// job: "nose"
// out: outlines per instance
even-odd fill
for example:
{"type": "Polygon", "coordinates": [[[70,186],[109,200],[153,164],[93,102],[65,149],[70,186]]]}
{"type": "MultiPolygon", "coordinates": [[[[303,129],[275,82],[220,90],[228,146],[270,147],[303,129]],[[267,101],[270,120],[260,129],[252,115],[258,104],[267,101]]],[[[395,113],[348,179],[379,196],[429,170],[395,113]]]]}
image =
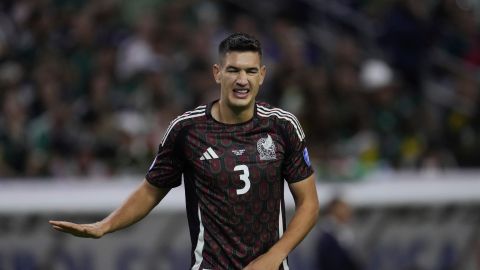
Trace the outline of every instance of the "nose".
{"type": "Polygon", "coordinates": [[[239,72],[236,82],[237,85],[242,86],[246,86],[248,83],[247,76],[246,72],[242,70],[242,71],[239,72]]]}

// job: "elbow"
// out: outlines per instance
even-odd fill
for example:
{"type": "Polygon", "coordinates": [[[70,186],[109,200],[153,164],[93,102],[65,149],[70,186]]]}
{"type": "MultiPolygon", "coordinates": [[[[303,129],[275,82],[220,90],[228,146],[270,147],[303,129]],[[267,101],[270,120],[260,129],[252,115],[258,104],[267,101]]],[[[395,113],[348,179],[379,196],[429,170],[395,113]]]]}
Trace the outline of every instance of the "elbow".
{"type": "Polygon", "coordinates": [[[310,219],[314,226],[316,224],[319,218],[320,212],[320,208],[319,204],[318,199],[314,199],[316,200],[311,200],[311,202],[303,206],[306,208],[304,208],[307,212],[310,219]]]}

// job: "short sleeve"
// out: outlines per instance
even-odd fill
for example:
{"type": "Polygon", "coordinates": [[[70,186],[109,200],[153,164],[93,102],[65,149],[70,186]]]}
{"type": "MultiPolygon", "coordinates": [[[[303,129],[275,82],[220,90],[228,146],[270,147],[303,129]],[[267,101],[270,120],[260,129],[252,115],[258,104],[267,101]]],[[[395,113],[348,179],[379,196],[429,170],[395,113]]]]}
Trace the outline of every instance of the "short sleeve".
{"type": "Polygon", "coordinates": [[[153,185],[162,188],[171,188],[179,186],[181,183],[184,162],[181,156],[180,142],[182,141],[180,137],[181,129],[179,126],[171,130],[167,130],[163,141],[159,146],[158,151],[146,175],[146,180],[153,185]]]}
{"type": "Polygon", "coordinates": [[[287,148],[285,160],[282,169],[283,178],[290,184],[291,183],[297,182],[305,179],[312,175],[314,172],[310,161],[305,138],[302,127],[296,118],[293,118],[293,120],[285,123],[284,130],[284,134],[287,148]]]}

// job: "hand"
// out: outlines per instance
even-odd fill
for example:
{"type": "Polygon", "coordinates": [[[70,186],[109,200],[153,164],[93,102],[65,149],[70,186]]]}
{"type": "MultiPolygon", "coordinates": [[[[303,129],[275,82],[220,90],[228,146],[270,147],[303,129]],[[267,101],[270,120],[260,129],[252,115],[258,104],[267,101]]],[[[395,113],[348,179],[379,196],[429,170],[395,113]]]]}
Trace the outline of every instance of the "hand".
{"type": "Polygon", "coordinates": [[[88,224],[78,224],[70,222],[64,221],[49,221],[53,228],[54,229],[62,232],[71,234],[78,237],[89,238],[100,238],[105,234],[105,230],[102,228],[102,224],[100,222],[88,224]]]}
{"type": "Polygon", "coordinates": [[[260,256],[248,264],[243,270],[278,270],[283,260],[284,259],[270,252],[268,252],[260,256]]]}

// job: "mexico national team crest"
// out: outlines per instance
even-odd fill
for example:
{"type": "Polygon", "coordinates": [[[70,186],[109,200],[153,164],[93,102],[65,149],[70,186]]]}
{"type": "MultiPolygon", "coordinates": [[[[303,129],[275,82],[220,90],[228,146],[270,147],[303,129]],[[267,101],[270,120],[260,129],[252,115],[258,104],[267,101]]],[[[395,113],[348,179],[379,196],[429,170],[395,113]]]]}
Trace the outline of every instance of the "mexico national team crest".
{"type": "Polygon", "coordinates": [[[259,153],[260,157],[260,160],[275,160],[276,158],[275,145],[273,140],[269,134],[268,133],[267,138],[262,138],[258,140],[257,145],[257,149],[259,153]]]}

